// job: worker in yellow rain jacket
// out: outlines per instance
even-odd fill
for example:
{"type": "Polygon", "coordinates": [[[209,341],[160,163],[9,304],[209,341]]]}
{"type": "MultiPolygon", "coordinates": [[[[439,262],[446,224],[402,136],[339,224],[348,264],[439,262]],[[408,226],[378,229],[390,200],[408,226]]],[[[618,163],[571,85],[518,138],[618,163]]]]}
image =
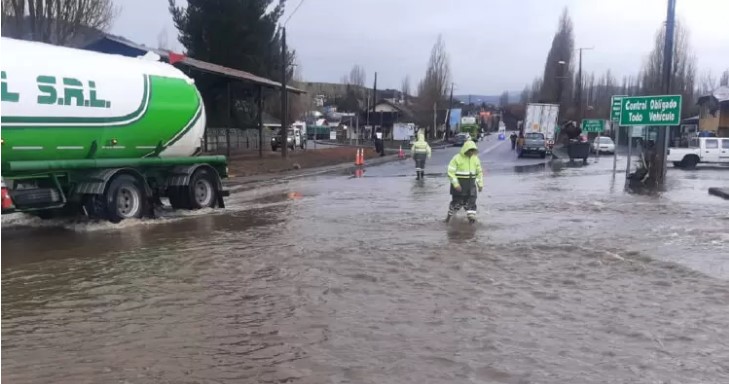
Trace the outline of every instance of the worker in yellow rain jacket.
{"type": "Polygon", "coordinates": [[[412,146],[411,151],[412,156],[415,162],[416,175],[416,180],[420,180],[424,178],[424,174],[426,159],[429,159],[431,156],[431,149],[429,145],[425,139],[424,134],[421,129],[417,135],[417,139],[412,146]]]}
{"type": "Polygon", "coordinates": [[[483,173],[481,163],[478,157],[478,149],[475,143],[470,140],[466,140],[459,153],[453,157],[448,166],[448,175],[450,182],[450,192],[452,196],[452,200],[449,206],[448,214],[446,220],[447,223],[455,213],[463,207],[466,211],[468,220],[472,223],[475,222],[477,193],[482,191],[483,187],[483,173]]]}

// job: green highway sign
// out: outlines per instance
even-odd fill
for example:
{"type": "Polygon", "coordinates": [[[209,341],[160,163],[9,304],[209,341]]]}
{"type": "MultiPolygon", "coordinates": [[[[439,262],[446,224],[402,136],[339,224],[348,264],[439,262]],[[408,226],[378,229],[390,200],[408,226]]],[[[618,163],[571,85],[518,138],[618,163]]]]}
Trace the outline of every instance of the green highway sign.
{"type": "Polygon", "coordinates": [[[604,132],[605,128],[605,120],[599,119],[583,119],[582,124],[582,129],[581,127],[583,133],[589,133],[591,132],[596,133],[600,133],[604,132]]]}
{"type": "Polygon", "coordinates": [[[622,108],[622,99],[628,96],[624,95],[616,95],[611,97],[611,121],[618,122],[620,121],[620,117],[622,108]]]}
{"type": "Polygon", "coordinates": [[[621,112],[619,121],[621,126],[633,126],[637,125],[646,126],[671,126],[680,124],[682,99],[682,95],[659,95],[656,96],[624,97],[621,102],[621,112]]]}

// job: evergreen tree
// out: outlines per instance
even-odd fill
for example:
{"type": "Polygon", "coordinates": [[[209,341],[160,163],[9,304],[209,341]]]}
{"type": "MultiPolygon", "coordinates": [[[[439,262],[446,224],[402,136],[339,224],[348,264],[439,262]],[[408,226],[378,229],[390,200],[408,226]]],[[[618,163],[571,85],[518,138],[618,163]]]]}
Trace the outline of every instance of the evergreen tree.
{"type": "MultiPolygon", "coordinates": [[[[259,76],[281,81],[281,52],[282,40],[279,22],[284,12],[285,0],[187,0],[187,7],[178,6],[175,0],[168,0],[174,23],[179,32],[179,41],[185,47],[187,56],[220,65],[249,72],[259,76]]],[[[229,118],[226,102],[226,84],[217,77],[203,74],[196,74],[196,81],[205,100],[211,125],[225,126],[229,121],[232,126],[244,127],[255,126],[257,110],[253,102],[254,94],[250,88],[234,82],[231,91],[233,118],[229,118]]],[[[278,92],[269,92],[265,97],[265,110],[280,119],[280,97],[278,92]]],[[[291,81],[294,71],[295,53],[290,50],[287,54],[287,78],[291,81]]]]}
{"type": "Polygon", "coordinates": [[[574,41],[573,24],[566,8],[565,8],[560,18],[558,29],[553,38],[552,44],[546,60],[539,97],[541,102],[559,102],[561,106],[560,111],[566,111],[571,97],[572,62],[574,50],[574,41]]]}

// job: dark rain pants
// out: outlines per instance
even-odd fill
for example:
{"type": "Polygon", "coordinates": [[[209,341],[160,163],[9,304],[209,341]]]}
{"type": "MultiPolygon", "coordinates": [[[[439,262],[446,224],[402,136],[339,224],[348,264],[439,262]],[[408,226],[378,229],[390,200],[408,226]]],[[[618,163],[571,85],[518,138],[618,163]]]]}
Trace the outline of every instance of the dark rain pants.
{"type": "Polygon", "coordinates": [[[415,167],[416,171],[424,171],[427,157],[427,153],[416,153],[412,156],[415,162],[415,167]]]}
{"type": "Polygon", "coordinates": [[[461,209],[465,209],[468,217],[475,217],[477,209],[476,203],[478,191],[475,178],[459,178],[459,183],[461,187],[461,192],[458,192],[451,184],[450,191],[452,199],[449,205],[449,210],[448,214],[451,216],[461,209]]]}

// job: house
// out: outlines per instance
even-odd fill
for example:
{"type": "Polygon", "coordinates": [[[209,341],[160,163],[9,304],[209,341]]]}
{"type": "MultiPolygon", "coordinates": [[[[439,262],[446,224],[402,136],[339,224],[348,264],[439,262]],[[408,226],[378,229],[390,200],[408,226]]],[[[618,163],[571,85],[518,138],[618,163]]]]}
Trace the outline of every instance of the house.
{"type": "Polygon", "coordinates": [[[721,86],[708,95],[701,96],[698,100],[699,110],[699,131],[704,131],[713,132],[720,137],[729,137],[729,86],[721,86]]]}

